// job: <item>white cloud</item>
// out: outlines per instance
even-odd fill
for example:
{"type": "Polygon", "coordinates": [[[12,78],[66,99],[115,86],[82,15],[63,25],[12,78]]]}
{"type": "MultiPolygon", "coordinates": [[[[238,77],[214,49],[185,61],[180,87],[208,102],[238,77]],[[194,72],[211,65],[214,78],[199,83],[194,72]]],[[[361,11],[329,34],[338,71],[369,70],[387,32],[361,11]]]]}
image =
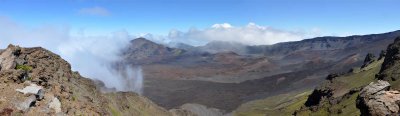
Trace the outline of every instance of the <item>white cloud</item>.
{"type": "Polygon", "coordinates": [[[9,19],[9,18],[0,16],[0,36],[0,49],[6,48],[8,44],[18,45],[22,47],[35,47],[40,46],[58,54],[72,65],[73,70],[78,71],[84,76],[86,77],[103,81],[107,87],[115,87],[117,90],[126,91],[132,90],[126,87],[132,84],[134,82],[126,81],[127,78],[111,68],[110,65],[116,61],[119,61],[118,53],[120,53],[120,49],[122,49],[128,45],[130,40],[132,39],[128,32],[124,31],[118,31],[109,35],[89,36],[72,36],[69,28],[62,26],[48,26],[34,27],[34,28],[21,25],[9,19]]]}
{"type": "Polygon", "coordinates": [[[228,23],[224,23],[220,24],[215,24],[211,27],[214,28],[233,28],[231,27],[233,26],[228,23]]]}
{"type": "Polygon", "coordinates": [[[255,45],[265,45],[279,43],[279,42],[296,41],[301,40],[307,38],[318,36],[321,31],[316,28],[309,31],[288,31],[274,28],[265,26],[261,26],[254,23],[250,23],[245,26],[241,27],[235,27],[227,23],[223,23],[221,24],[215,24],[208,28],[203,30],[199,30],[194,28],[191,29],[186,32],[182,32],[177,30],[171,30],[167,38],[171,39],[171,41],[176,41],[185,43],[189,43],[195,45],[200,45],[210,41],[228,41],[239,42],[244,44],[255,45]]]}
{"type": "Polygon", "coordinates": [[[95,7],[85,8],[83,8],[79,10],[79,14],[87,15],[102,16],[107,16],[111,15],[111,12],[108,10],[102,7],[96,6],[95,7]]]}

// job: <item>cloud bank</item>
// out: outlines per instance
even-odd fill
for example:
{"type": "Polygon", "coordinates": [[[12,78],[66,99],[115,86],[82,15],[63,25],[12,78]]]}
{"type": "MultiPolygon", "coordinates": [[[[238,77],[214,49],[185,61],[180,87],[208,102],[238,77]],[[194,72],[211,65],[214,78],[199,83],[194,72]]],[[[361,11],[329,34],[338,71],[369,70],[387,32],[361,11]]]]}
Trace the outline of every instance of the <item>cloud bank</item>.
{"type": "Polygon", "coordinates": [[[109,35],[95,36],[71,36],[69,27],[62,26],[44,26],[32,28],[17,23],[6,17],[0,17],[0,33],[1,37],[0,42],[0,48],[6,48],[8,44],[13,44],[25,47],[34,47],[41,46],[59,55],[70,63],[74,71],[79,71],[82,76],[93,79],[99,80],[105,83],[106,87],[111,88],[115,88],[120,91],[134,91],[141,94],[141,90],[133,88],[129,88],[136,83],[133,81],[137,74],[141,69],[139,68],[124,66],[123,74],[113,68],[112,64],[116,62],[121,61],[118,56],[120,50],[127,46],[132,37],[130,37],[129,33],[125,31],[118,31],[109,35]]]}
{"type": "Polygon", "coordinates": [[[95,7],[83,8],[79,10],[79,14],[87,15],[100,16],[107,16],[111,15],[111,12],[108,10],[102,7],[96,6],[95,7]]]}
{"type": "Polygon", "coordinates": [[[250,23],[245,26],[241,27],[237,27],[233,26],[228,23],[223,23],[221,24],[215,24],[208,28],[203,30],[199,30],[195,28],[190,29],[186,32],[175,30],[170,31],[167,37],[172,41],[180,42],[185,43],[189,43],[195,45],[199,45],[206,43],[210,41],[224,41],[237,42],[250,45],[266,45],[273,44],[281,42],[294,41],[302,40],[303,39],[312,37],[319,36],[319,29],[313,29],[309,31],[287,31],[265,26],[261,26],[254,23],[250,23]]]}

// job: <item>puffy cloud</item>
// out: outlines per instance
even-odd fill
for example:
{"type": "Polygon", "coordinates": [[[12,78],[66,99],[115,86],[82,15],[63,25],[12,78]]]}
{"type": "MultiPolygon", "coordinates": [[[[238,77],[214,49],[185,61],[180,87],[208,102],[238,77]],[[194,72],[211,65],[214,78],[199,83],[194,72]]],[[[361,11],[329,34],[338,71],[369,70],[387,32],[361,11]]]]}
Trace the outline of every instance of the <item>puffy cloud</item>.
{"type": "Polygon", "coordinates": [[[96,6],[95,7],[83,8],[79,10],[79,14],[87,15],[102,16],[107,16],[111,15],[111,12],[108,10],[102,7],[96,6]]]}
{"type": "Polygon", "coordinates": [[[176,41],[185,43],[189,43],[195,45],[200,45],[210,41],[224,41],[239,42],[244,44],[255,45],[263,45],[274,44],[279,42],[296,41],[306,38],[318,36],[320,32],[318,29],[313,29],[309,31],[287,31],[265,26],[261,26],[254,23],[250,23],[245,26],[241,27],[235,27],[227,23],[221,24],[215,24],[208,28],[203,30],[199,30],[194,28],[191,29],[186,32],[182,32],[177,30],[171,30],[167,38],[171,39],[171,41],[176,41]]]}

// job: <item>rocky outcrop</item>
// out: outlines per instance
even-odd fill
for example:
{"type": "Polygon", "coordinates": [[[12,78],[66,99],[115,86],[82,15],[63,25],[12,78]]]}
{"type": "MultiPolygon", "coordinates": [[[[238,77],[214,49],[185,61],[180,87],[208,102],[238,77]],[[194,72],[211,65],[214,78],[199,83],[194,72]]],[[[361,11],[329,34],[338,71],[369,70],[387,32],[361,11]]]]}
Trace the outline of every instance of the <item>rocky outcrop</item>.
{"type": "Polygon", "coordinates": [[[385,50],[382,50],[379,55],[378,61],[379,59],[380,61],[383,57],[384,59],[387,53],[385,50]]]}
{"type": "Polygon", "coordinates": [[[400,41],[400,37],[395,38],[395,42],[389,45],[386,51],[387,51],[386,56],[379,75],[378,74],[378,79],[389,81],[395,81],[400,79],[400,41]]]}
{"type": "Polygon", "coordinates": [[[364,64],[363,64],[362,68],[365,67],[375,61],[376,61],[375,55],[371,54],[373,53],[368,53],[365,58],[364,60],[364,64]]]}
{"type": "Polygon", "coordinates": [[[317,87],[309,96],[306,102],[305,101],[305,106],[310,107],[316,106],[320,104],[320,102],[324,100],[325,99],[327,99],[333,95],[333,90],[329,87],[325,87],[319,86],[321,87],[317,87]]]}
{"type": "Polygon", "coordinates": [[[390,84],[386,81],[380,81],[380,80],[377,82],[372,82],[367,86],[362,89],[357,99],[357,106],[360,110],[362,115],[382,116],[393,115],[398,115],[400,112],[400,107],[399,109],[400,101],[400,92],[395,90],[390,90],[390,84]]]}
{"type": "Polygon", "coordinates": [[[20,48],[17,46],[10,45],[9,44],[8,49],[7,49],[3,51],[2,52],[0,56],[0,70],[5,70],[12,69],[16,67],[16,56],[19,55],[20,51],[20,48]]]}

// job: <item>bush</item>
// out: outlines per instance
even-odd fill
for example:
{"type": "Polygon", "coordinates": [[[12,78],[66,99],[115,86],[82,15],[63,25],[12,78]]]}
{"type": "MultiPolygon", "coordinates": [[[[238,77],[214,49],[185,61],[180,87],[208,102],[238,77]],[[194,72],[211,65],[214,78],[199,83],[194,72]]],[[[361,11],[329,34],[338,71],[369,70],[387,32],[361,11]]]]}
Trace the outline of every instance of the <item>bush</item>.
{"type": "Polygon", "coordinates": [[[25,65],[18,65],[17,64],[16,69],[20,69],[25,71],[29,71],[33,69],[31,66],[25,65]]]}

